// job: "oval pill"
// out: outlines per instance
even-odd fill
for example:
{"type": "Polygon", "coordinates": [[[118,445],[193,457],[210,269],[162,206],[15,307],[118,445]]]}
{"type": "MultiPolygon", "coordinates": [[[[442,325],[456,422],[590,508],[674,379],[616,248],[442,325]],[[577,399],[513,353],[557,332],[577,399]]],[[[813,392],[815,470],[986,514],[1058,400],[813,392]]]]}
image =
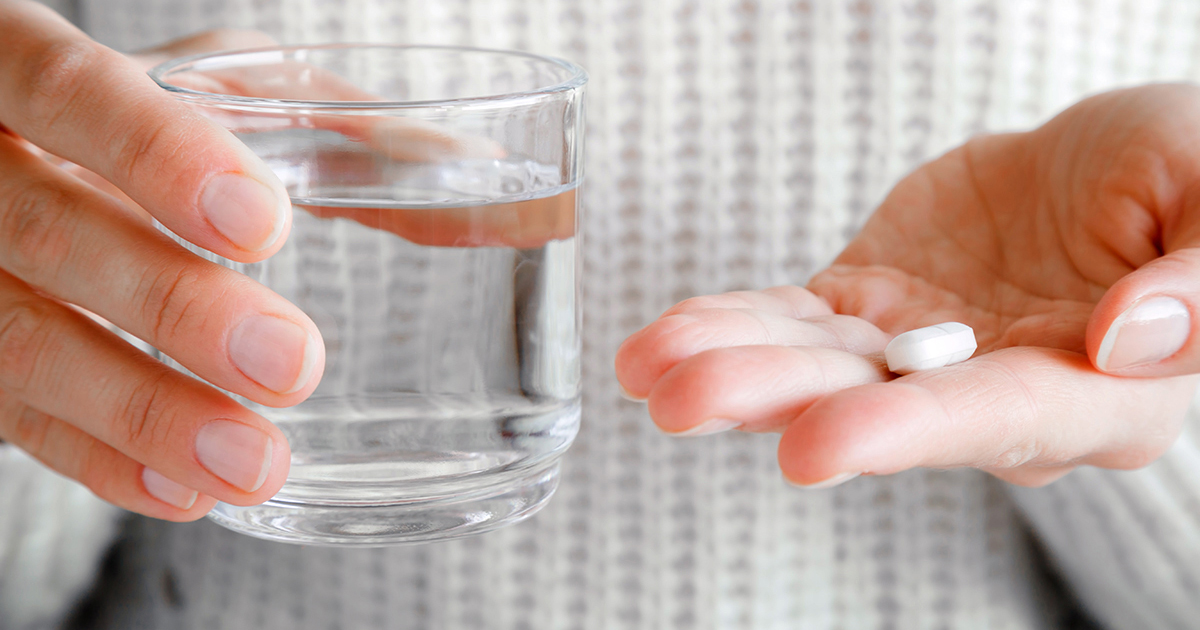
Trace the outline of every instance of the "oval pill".
{"type": "Polygon", "coordinates": [[[956,322],[948,322],[905,332],[895,337],[885,348],[885,357],[890,371],[902,375],[917,371],[942,367],[963,361],[971,357],[977,348],[977,343],[972,329],[967,325],[956,322]]]}

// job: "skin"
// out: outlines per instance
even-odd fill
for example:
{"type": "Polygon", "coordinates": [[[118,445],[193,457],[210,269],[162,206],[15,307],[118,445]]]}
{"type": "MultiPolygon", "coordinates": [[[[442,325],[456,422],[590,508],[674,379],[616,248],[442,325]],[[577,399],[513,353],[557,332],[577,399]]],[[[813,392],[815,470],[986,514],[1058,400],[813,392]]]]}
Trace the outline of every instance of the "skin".
{"type": "MultiPolygon", "coordinates": [[[[510,246],[520,248],[538,247],[551,240],[569,238],[576,234],[574,192],[567,200],[544,198],[521,203],[487,207],[439,208],[382,208],[305,207],[307,213],[322,219],[344,218],[372,228],[392,232],[415,244],[448,247],[510,246]]],[[[325,154],[319,158],[325,173],[341,172],[344,181],[370,180],[381,163],[437,163],[466,159],[486,160],[503,159],[509,155],[502,145],[488,138],[458,133],[444,125],[414,117],[386,116],[325,115],[297,117],[296,125],[333,130],[372,149],[371,153],[325,154]]],[[[334,73],[300,62],[290,62],[272,66],[269,72],[253,68],[238,68],[198,73],[177,73],[168,78],[173,84],[195,90],[261,98],[338,102],[380,102],[380,97],[360,89],[334,73]],[[280,75],[290,78],[294,83],[279,82],[280,75]]],[[[224,124],[231,128],[255,123],[224,111],[224,124]]],[[[244,38],[266,38],[261,34],[248,32],[244,38]]],[[[163,61],[178,55],[153,55],[163,61]]],[[[172,52],[180,46],[172,43],[172,52]]]]}
{"type": "MultiPolygon", "coordinates": [[[[143,515],[175,521],[200,519],[218,501],[251,506],[271,498],[286,480],[291,456],[285,436],[265,418],[244,408],[208,383],[271,407],[301,403],[316,387],[324,367],[324,349],[318,328],[294,305],[242,275],[191,254],[155,228],[152,218],[193,244],[236,262],[255,262],[270,257],[285,243],[293,215],[279,179],[223,126],[238,120],[212,121],[168,94],[145,75],[153,65],[188,54],[274,45],[270,37],[254,31],[223,30],[201,33],[137,55],[123,56],[95,42],[46,7],[24,0],[0,0],[0,184],[0,440],[15,444],[61,474],[81,482],[106,501],[143,515]],[[245,425],[270,439],[269,474],[253,492],[253,473],[236,486],[206,469],[199,454],[202,431],[213,422],[245,425]],[[268,387],[243,373],[234,358],[238,325],[261,315],[295,325],[313,342],[274,347],[265,353],[293,387],[268,387]],[[244,175],[267,189],[269,198],[243,199],[236,218],[263,236],[250,247],[230,240],[201,209],[205,186],[222,174],[244,175]],[[203,383],[164,366],[112,334],[111,324],[141,338],[209,382],[203,383]],[[161,488],[157,496],[195,496],[194,501],[157,499],[147,484],[161,488]]],[[[513,211],[497,226],[445,213],[434,216],[422,211],[381,219],[379,210],[313,212],[317,217],[340,217],[394,232],[413,241],[469,246],[480,243],[533,246],[574,232],[574,208],[532,206],[527,215],[513,211]]],[[[385,160],[434,162],[447,159],[504,157],[504,150],[490,140],[458,135],[429,123],[391,116],[366,126],[357,119],[332,117],[309,123],[353,137],[385,160]]],[[[268,97],[363,101],[377,100],[330,75],[297,66],[314,79],[305,94],[282,94],[249,74],[228,73],[196,88],[268,97]]],[[[257,471],[267,450],[247,448],[257,471]]]]}
{"type": "MultiPolygon", "coordinates": [[[[1195,298],[1194,148],[1200,129],[1183,114],[1200,104],[1194,87],[1158,86],[1092,98],[1033,133],[980,138],[919,170],[900,184],[834,266],[816,276],[807,289],[788,287],[688,300],[627,341],[617,357],[618,379],[632,395],[649,398],[651,417],[668,432],[684,431],[712,418],[734,418],[744,430],[783,431],[779,463],[790,481],[809,484],[848,472],[890,473],[916,466],[976,466],[1018,483],[1041,484],[1080,464],[1126,468],[1145,465],[1174,440],[1200,358],[1192,340],[1171,359],[1109,375],[1092,367],[1101,338],[1116,317],[1141,296],[1172,294],[1196,312],[1195,298]],[[980,333],[981,354],[958,366],[892,379],[878,356],[889,337],[903,330],[947,320],[965,321],[980,333]]],[[[152,361],[97,322],[110,322],[161,349],[213,384],[266,405],[289,406],[306,398],[320,380],[323,353],[307,381],[285,394],[248,379],[232,362],[227,342],[239,321],[263,314],[292,322],[319,340],[317,329],[300,310],[245,277],[195,257],[152,228],[151,216],[194,244],[235,261],[252,262],[271,256],[287,238],[289,214],[277,239],[246,250],[224,237],[197,209],[203,184],[220,172],[252,175],[283,196],[279,181],[227,131],[166,95],[145,76],[145,69],[165,59],[201,51],[269,45],[262,34],[237,31],[208,32],[132,58],[103,48],[37,3],[0,1],[0,29],[7,37],[0,59],[0,319],[0,436],[119,507],[178,522],[201,517],[219,500],[239,505],[258,504],[276,493],[287,475],[289,452],[279,429],[215,389],[152,361]],[[212,474],[196,459],[195,437],[213,420],[235,421],[261,431],[274,441],[270,472],[259,489],[248,493],[212,474]],[[141,481],[147,468],[199,494],[184,510],[154,498],[141,481]]],[[[392,159],[407,159],[402,138],[415,134],[423,151],[441,154],[439,134],[403,126],[362,132],[392,159]]],[[[563,217],[536,217],[515,232],[522,243],[560,237],[563,217]]],[[[247,208],[247,221],[262,223],[274,207],[247,208]]],[[[421,241],[402,221],[382,227],[421,241]]],[[[450,137],[450,150],[471,145],[450,137]]]]}
{"type": "Polygon", "coordinates": [[[1166,295],[1180,300],[1192,314],[1200,311],[1200,194],[1200,117],[1187,115],[1200,107],[1200,89],[1193,86],[1157,85],[1103,94],[1083,101],[1033,132],[979,137],[925,165],[899,183],[848,247],[807,285],[693,298],[682,302],[624,342],[616,356],[617,379],[631,398],[647,398],[652,419],[668,434],[691,430],[714,418],[740,423],[739,430],[783,432],[777,458],[787,480],[803,486],[854,474],[889,474],[915,467],[975,467],[1017,484],[1035,486],[1053,481],[1080,464],[1122,469],[1142,467],[1157,459],[1176,439],[1200,369],[1200,348],[1193,314],[1187,343],[1169,358],[1106,373],[1095,367],[1100,343],[1115,319],[1139,299],[1166,295]],[[881,351],[901,331],[957,320],[975,328],[980,350],[965,363],[899,377],[888,372],[881,351]]]}
{"type": "MultiPolygon", "coordinates": [[[[288,212],[279,238],[251,251],[233,244],[204,219],[197,207],[203,184],[219,173],[249,174],[283,195],[277,180],[231,134],[171,99],[145,76],[145,70],[162,59],[217,48],[264,45],[262,35],[228,30],[205,34],[135,57],[122,56],[93,42],[50,10],[30,2],[1,2],[0,29],[7,34],[0,66],[0,201],[0,438],[25,450],[59,473],[79,481],[108,502],[153,517],[179,521],[199,519],[219,500],[245,506],[263,502],[280,489],[289,469],[288,441],[269,421],[237,404],[216,389],[170,369],[123,342],[100,323],[110,322],[158,347],[216,385],[273,407],[296,404],[316,387],[323,363],[322,352],[308,381],[291,394],[273,391],[243,375],[232,362],[226,342],[239,321],[257,314],[290,321],[320,340],[315,325],[297,308],[261,286],[185,251],[150,225],[151,216],[194,243],[233,260],[249,262],[266,259],[284,243],[290,222],[288,212]],[[274,442],[269,476],[251,493],[211,473],[198,462],[194,441],[202,426],[213,420],[233,421],[259,430],[274,442]],[[199,493],[188,510],[155,499],[141,482],[146,467],[199,493]]],[[[250,208],[248,220],[270,225],[277,207],[273,204],[250,208]]]]}

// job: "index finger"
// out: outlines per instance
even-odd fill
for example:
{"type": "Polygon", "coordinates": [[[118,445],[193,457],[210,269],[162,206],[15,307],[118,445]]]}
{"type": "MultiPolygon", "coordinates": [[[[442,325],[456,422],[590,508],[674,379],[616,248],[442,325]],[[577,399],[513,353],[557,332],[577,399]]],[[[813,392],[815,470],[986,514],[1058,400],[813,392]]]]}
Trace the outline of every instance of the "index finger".
{"type": "Polygon", "coordinates": [[[1096,371],[1082,354],[1045,348],[1017,347],[989,353],[958,365],[913,374],[888,382],[846,389],[823,398],[794,420],[779,443],[778,457],[785,477],[803,486],[858,473],[892,474],[912,467],[1009,469],[1021,466],[1061,466],[1065,464],[1088,464],[1111,468],[1135,468],[1149,464],[1173,442],[1196,381],[1192,378],[1136,379],[1112,377],[1096,371]],[[1155,419],[1148,427],[1145,418],[1155,419]]]}
{"type": "Polygon", "coordinates": [[[280,247],[290,226],[290,204],[285,189],[276,176],[232,134],[171,97],[125,57],[93,41],[54,12],[33,2],[23,1],[0,3],[0,31],[6,34],[5,52],[0,55],[0,123],[39,147],[89,169],[110,181],[174,232],[197,245],[225,257],[248,262],[264,259],[280,247]]]}

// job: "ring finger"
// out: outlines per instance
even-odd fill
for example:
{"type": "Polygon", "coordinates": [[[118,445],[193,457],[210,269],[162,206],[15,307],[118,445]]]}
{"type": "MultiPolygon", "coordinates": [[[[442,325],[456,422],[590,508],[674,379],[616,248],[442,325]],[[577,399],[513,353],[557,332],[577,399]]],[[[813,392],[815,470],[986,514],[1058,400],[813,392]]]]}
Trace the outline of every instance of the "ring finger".
{"type": "Polygon", "coordinates": [[[51,469],[69,478],[82,482],[100,498],[114,505],[152,517],[175,521],[191,521],[203,516],[215,505],[216,500],[169,479],[124,455],[76,427],[26,405],[0,389],[0,437],[29,453],[51,469]]]}
{"type": "MultiPolygon", "coordinates": [[[[28,285],[0,271],[0,388],[27,406],[70,424],[129,458],[186,487],[227,502],[242,505],[260,504],[277,492],[287,475],[289,454],[285,437],[274,425],[205,384],[165,366],[132,347],[79,312],[36,294],[28,285]]],[[[99,468],[88,474],[115,475],[118,479],[79,479],[87,484],[136,483],[124,472],[99,468]]]]}

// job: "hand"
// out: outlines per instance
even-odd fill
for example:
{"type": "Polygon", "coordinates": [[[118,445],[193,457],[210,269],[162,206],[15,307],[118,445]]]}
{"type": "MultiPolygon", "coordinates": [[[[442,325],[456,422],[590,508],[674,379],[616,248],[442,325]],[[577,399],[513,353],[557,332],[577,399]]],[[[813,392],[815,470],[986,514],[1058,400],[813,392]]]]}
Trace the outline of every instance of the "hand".
{"type": "MultiPolygon", "coordinates": [[[[41,5],[20,1],[0,3],[0,29],[6,39],[0,54],[0,121],[10,133],[0,135],[0,437],[26,450],[57,471],[85,484],[103,499],[136,512],[171,520],[192,520],[205,514],[218,499],[243,506],[265,501],[282,486],[290,465],[288,443],[279,429],[211,387],[160,364],[119,339],[79,310],[84,308],[152,344],[214,384],[269,406],[301,402],[315,387],[323,369],[324,349],[316,326],[294,306],[246,277],[190,254],[152,226],[151,216],[196,245],[239,262],[259,261],[276,252],[288,235],[291,213],[288,198],[278,179],[234,136],[169,96],[144,75],[154,57],[126,58],[97,44],[41,5]],[[43,151],[80,166],[66,170],[40,157],[43,151]]],[[[263,38],[250,33],[218,32],[188,40],[153,55],[179,55],[204,49],[263,45],[263,38]]]]}
{"type": "Polygon", "coordinates": [[[786,479],[801,485],[830,485],[863,473],[890,474],[914,467],[977,467],[1018,485],[1044,485],[1081,464],[1123,469],[1146,466],[1174,442],[1195,386],[1200,367],[1200,344],[1195,313],[1200,313],[1200,124],[1200,88],[1162,85],[1108,93],[1081,102],[1034,132],[980,137],[928,164],[902,181],[830,268],[816,275],[805,289],[789,287],[689,299],[625,341],[615,361],[620,383],[632,397],[648,398],[651,417],[666,432],[696,434],[731,428],[783,432],[777,456],[786,479]],[[891,336],[948,320],[973,326],[980,346],[974,358],[957,365],[897,377],[887,371],[881,352],[891,336]]]}
{"type": "MultiPolygon", "coordinates": [[[[503,246],[521,248],[537,248],[549,241],[575,236],[575,193],[568,194],[520,202],[460,207],[392,208],[306,206],[302,209],[320,219],[345,218],[374,229],[388,231],[417,244],[448,247],[503,246]]],[[[364,146],[371,151],[329,152],[317,156],[323,174],[348,182],[361,181],[367,185],[379,185],[378,172],[389,170],[390,163],[439,163],[461,160],[484,161],[507,158],[509,153],[491,138],[459,132],[445,125],[406,116],[402,113],[387,116],[305,115],[290,119],[293,126],[334,131],[364,146]]],[[[170,78],[171,83],[188,89],[251,97],[290,100],[375,102],[383,100],[378,95],[366,92],[339,75],[305,62],[271,63],[269,72],[255,66],[174,73],[170,78]]],[[[209,112],[220,117],[222,124],[230,129],[249,128],[262,122],[234,112],[209,112]]]]}
{"type": "Polygon", "coordinates": [[[575,220],[576,191],[572,190],[553,196],[523,201],[474,206],[394,209],[306,207],[306,211],[318,218],[347,218],[368,227],[394,233],[416,244],[446,247],[506,246],[520,249],[541,247],[549,241],[574,237],[576,229],[575,220]]]}

